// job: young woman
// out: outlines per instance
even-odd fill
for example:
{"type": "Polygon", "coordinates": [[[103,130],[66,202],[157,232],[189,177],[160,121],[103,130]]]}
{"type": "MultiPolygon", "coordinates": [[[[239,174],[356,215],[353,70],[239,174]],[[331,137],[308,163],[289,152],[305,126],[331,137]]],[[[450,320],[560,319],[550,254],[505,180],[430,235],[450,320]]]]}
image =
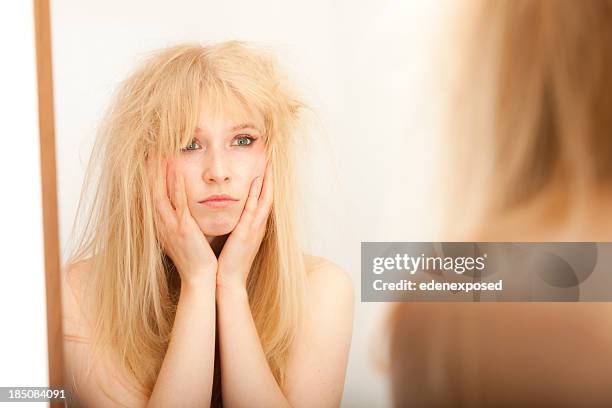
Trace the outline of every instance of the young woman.
{"type": "Polygon", "coordinates": [[[349,278],[341,269],[325,259],[303,254],[297,239],[293,173],[295,134],[302,106],[283,81],[270,57],[236,41],[208,47],[192,44],[177,45],[155,53],[122,84],[99,132],[81,201],[94,185],[93,202],[78,209],[86,218],[76,246],[64,269],[65,385],[71,389],[75,404],[90,407],[129,406],[235,406],[242,407],[337,406],[341,400],[352,328],[353,292],[349,278]]]}
{"type": "MultiPolygon", "coordinates": [[[[612,0],[577,2],[571,0],[545,1],[484,0],[470,3],[466,20],[468,53],[462,56],[469,76],[462,78],[460,126],[454,121],[448,144],[453,157],[453,176],[462,176],[456,183],[455,199],[449,200],[450,241],[611,241],[612,222],[608,214],[612,204],[612,49],[612,0]]],[[[609,303],[584,302],[482,303],[422,303],[398,305],[390,315],[390,365],[393,398],[396,406],[438,407],[443,406],[493,407],[502,406],[539,407],[612,406],[612,379],[609,374],[612,363],[612,308],[609,303]]]]}

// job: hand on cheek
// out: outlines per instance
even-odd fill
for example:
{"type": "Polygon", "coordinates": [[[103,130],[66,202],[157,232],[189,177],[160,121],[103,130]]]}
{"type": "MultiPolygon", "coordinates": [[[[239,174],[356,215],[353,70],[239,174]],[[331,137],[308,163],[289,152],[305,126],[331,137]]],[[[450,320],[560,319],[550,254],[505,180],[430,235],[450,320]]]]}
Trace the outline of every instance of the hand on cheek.
{"type": "Polygon", "coordinates": [[[217,286],[242,289],[246,288],[246,281],[253,261],[258,251],[265,233],[268,218],[271,210],[273,199],[273,180],[271,163],[266,166],[264,177],[256,177],[251,183],[248,197],[239,222],[229,236],[218,259],[217,286]]]}
{"type": "Polygon", "coordinates": [[[155,207],[154,220],[157,237],[164,251],[173,261],[183,282],[187,284],[195,283],[209,278],[213,279],[217,268],[217,260],[208,242],[192,216],[188,207],[184,175],[177,167],[173,161],[163,160],[159,161],[149,160],[147,168],[150,184],[153,188],[153,202],[155,207]]]}

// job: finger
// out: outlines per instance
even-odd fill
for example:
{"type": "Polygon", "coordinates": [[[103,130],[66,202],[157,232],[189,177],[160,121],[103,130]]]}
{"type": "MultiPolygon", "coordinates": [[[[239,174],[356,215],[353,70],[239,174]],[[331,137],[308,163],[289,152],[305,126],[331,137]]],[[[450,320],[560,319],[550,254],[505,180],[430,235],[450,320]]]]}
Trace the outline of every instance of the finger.
{"type": "Polygon", "coordinates": [[[165,247],[165,225],[172,219],[171,208],[163,194],[163,182],[165,175],[162,176],[162,162],[157,158],[150,156],[146,164],[147,175],[149,180],[149,185],[151,188],[151,192],[153,204],[153,219],[156,236],[163,250],[165,247]]]}
{"type": "Polygon", "coordinates": [[[187,200],[185,186],[184,178],[182,172],[175,172],[176,177],[175,188],[175,194],[177,213],[182,214],[187,208],[187,200]]]}
{"type": "Polygon", "coordinates": [[[156,159],[148,164],[150,185],[151,185],[155,207],[162,217],[167,217],[172,215],[172,209],[165,193],[166,189],[166,184],[165,182],[166,178],[164,170],[165,165],[162,160],[156,159]]]}
{"type": "Polygon", "coordinates": [[[245,206],[249,212],[253,213],[257,209],[257,205],[259,197],[260,196],[263,182],[262,176],[258,176],[253,180],[246,205],[245,206]]]}
{"type": "Polygon", "coordinates": [[[258,197],[260,193],[262,184],[262,177],[256,177],[251,184],[251,185],[245,206],[239,222],[242,225],[250,225],[254,216],[257,206],[258,197]]]}
{"type": "Polygon", "coordinates": [[[273,199],[273,188],[274,184],[272,166],[271,162],[269,162],[266,168],[265,175],[263,182],[263,186],[258,202],[258,208],[256,216],[258,221],[263,221],[269,214],[272,205],[273,199]]]}
{"type": "Polygon", "coordinates": [[[160,164],[160,174],[159,178],[160,186],[160,192],[162,205],[163,205],[167,214],[172,215],[174,211],[174,207],[172,202],[168,193],[168,178],[170,169],[169,163],[167,159],[163,159],[160,164]]]}
{"type": "Polygon", "coordinates": [[[267,200],[271,200],[273,193],[273,178],[272,165],[270,161],[266,167],[263,185],[262,191],[259,198],[260,203],[262,201],[266,202],[267,200]]]}
{"type": "Polygon", "coordinates": [[[176,199],[175,195],[176,187],[176,179],[175,168],[174,163],[166,162],[166,175],[165,179],[167,188],[166,193],[171,206],[176,211],[176,199]]]}

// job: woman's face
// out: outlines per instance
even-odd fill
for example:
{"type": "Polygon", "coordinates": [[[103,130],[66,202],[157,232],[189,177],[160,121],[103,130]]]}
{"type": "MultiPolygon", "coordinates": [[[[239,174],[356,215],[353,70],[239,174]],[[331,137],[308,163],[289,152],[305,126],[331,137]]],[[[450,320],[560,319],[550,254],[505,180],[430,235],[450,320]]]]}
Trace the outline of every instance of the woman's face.
{"type": "Polygon", "coordinates": [[[216,113],[204,95],[200,103],[198,127],[191,143],[184,148],[175,162],[177,170],[184,175],[188,205],[192,215],[205,235],[210,238],[230,233],[238,223],[253,181],[258,176],[263,176],[266,163],[266,153],[263,135],[263,118],[245,107],[240,103],[234,103],[232,107],[216,113]]]}

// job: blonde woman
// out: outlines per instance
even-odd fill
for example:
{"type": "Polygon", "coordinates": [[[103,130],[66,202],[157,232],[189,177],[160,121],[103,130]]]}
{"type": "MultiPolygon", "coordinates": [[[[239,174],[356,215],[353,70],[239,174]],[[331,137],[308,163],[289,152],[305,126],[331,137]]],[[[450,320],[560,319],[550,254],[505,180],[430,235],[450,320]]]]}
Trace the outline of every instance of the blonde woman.
{"type": "MultiPolygon", "coordinates": [[[[467,34],[467,50],[462,50],[466,76],[462,76],[459,119],[449,133],[450,161],[456,188],[449,212],[450,241],[611,241],[612,223],[609,216],[612,200],[612,0],[575,1],[569,0],[486,0],[460,4],[466,13],[461,19],[467,34]]],[[[390,369],[395,406],[541,407],[612,406],[612,308],[610,303],[425,303],[397,305],[390,317],[390,369]]]]}
{"type": "Polygon", "coordinates": [[[279,75],[271,57],[242,43],[232,42],[206,47],[194,43],[175,46],[156,52],[122,84],[100,130],[84,187],[94,186],[92,205],[79,210],[86,220],[64,273],[65,384],[73,391],[73,405],[92,407],[127,406],[233,406],[242,407],[337,406],[341,400],[352,328],[353,292],[349,278],[341,269],[325,259],[303,254],[297,239],[293,176],[295,135],[302,106],[279,75]]]}

